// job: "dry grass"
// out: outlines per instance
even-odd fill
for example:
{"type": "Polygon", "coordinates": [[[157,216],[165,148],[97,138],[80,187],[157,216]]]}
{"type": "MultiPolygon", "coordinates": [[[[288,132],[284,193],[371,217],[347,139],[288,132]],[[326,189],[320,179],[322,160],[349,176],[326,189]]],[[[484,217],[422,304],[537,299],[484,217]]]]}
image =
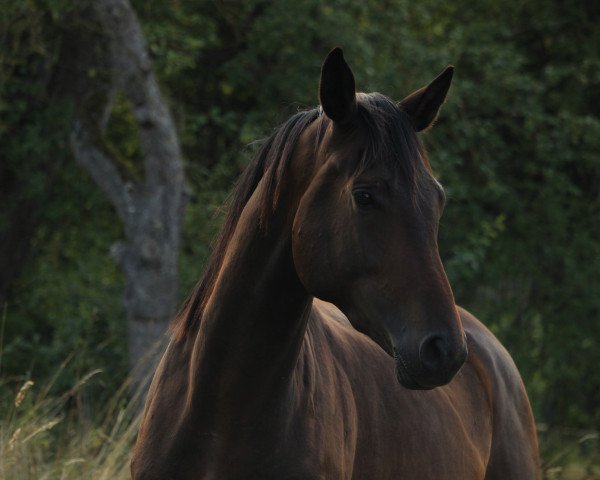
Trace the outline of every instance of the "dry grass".
{"type": "Polygon", "coordinates": [[[544,480],[600,480],[600,435],[598,431],[590,430],[560,429],[549,430],[541,424],[538,429],[544,466],[544,480]]]}
{"type": "Polygon", "coordinates": [[[81,393],[87,383],[95,380],[100,371],[96,370],[89,373],[68,391],[58,397],[49,395],[53,381],[40,388],[31,381],[26,381],[15,396],[14,403],[4,415],[0,416],[0,479],[15,480],[88,479],[101,480],[129,479],[129,459],[139,422],[138,407],[139,397],[129,398],[129,384],[123,385],[98,415],[84,414],[85,408],[81,393]]]}

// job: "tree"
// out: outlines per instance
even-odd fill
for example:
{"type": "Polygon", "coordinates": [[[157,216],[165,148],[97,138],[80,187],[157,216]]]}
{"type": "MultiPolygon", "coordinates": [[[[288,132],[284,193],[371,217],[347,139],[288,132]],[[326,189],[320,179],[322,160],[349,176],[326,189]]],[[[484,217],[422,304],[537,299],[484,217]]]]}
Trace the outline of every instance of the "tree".
{"type": "MultiPolygon", "coordinates": [[[[181,151],[174,123],[153,73],[144,37],[135,13],[127,0],[101,0],[90,3],[85,10],[91,20],[78,31],[67,60],[76,74],[69,83],[76,97],[76,111],[71,137],[72,150],[77,161],[87,171],[110,199],[123,226],[126,239],[113,245],[110,252],[126,276],[125,305],[127,315],[130,367],[136,367],[162,337],[176,307],[178,282],[178,259],[182,222],[186,203],[185,178],[181,151]],[[143,159],[143,171],[138,179],[129,178],[118,167],[118,152],[110,151],[103,139],[111,110],[120,90],[127,99],[139,133],[140,148],[143,159]]],[[[134,369],[134,383],[141,386],[150,370],[134,369]]]]}

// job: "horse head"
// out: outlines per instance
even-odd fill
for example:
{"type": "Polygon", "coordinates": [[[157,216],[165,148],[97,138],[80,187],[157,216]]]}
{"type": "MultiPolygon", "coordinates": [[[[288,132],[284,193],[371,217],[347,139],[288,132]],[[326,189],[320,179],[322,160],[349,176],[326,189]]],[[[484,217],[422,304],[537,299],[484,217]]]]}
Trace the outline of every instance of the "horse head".
{"type": "Polygon", "coordinates": [[[416,134],[432,125],[448,91],[452,76],[451,66],[429,84],[397,103],[378,93],[356,94],[354,77],[340,49],[333,49],[323,64],[320,85],[320,98],[324,117],[314,155],[314,167],[310,182],[299,200],[293,223],[292,247],[294,264],[301,282],[309,293],[338,306],[356,329],[369,336],[394,359],[399,383],[411,389],[429,389],[449,383],[467,357],[465,337],[450,285],[440,259],[437,242],[438,225],[445,201],[444,191],[433,175],[425,153],[416,134]]]}

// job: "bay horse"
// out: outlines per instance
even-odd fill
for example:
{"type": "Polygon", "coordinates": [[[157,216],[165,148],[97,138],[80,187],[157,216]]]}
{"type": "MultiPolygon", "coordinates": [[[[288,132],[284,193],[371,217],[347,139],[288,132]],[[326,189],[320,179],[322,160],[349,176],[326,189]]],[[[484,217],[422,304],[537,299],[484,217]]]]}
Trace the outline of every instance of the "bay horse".
{"type": "Polygon", "coordinates": [[[537,441],[531,409],[521,377],[505,348],[474,316],[457,306],[438,253],[437,230],[445,198],[441,185],[435,180],[417,133],[431,126],[448,92],[454,70],[450,66],[429,84],[397,103],[378,93],[356,93],[354,76],[339,48],[332,51],[323,63],[319,88],[321,108],[294,114],[267,139],[236,187],[222,231],[203,276],[175,321],[171,339],[152,381],[131,465],[133,479],[192,479],[215,480],[252,479],[403,479],[507,480],[540,478],[537,441]]]}

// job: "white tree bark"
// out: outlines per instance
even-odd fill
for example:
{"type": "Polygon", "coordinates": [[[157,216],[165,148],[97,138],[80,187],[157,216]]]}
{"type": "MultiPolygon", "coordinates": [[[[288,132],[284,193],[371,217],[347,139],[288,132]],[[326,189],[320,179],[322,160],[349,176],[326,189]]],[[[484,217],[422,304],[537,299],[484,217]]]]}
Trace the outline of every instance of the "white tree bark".
{"type": "Polygon", "coordinates": [[[167,325],[176,308],[178,280],[178,259],[182,223],[186,201],[185,177],[181,151],[175,126],[152,70],[145,39],[135,14],[128,0],[94,0],[87,9],[93,24],[100,28],[104,46],[100,48],[89,43],[108,74],[104,86],[83,71],[78,81],[81,103],[85,103],[97,90],[105,101],[76,106],[76,117],[71,136],[71,144],[76,160],[92,177],[110,199],[124,227],[125,239],[112,246],[111,253],[126,276],[124,301],[127,314],[129,355],[135,385],[139,387],[146,384],[146,379],[153,371],[154,352],[159,352],[167,325]],[[126,95],[137,125],[144,162],[144,178],[137,182],[125,181],[113,159],[102,147],[102,135],[115,92],[119,89],[126,95]],[[144,358],[151,360],[140,366],[144,358]]]}

